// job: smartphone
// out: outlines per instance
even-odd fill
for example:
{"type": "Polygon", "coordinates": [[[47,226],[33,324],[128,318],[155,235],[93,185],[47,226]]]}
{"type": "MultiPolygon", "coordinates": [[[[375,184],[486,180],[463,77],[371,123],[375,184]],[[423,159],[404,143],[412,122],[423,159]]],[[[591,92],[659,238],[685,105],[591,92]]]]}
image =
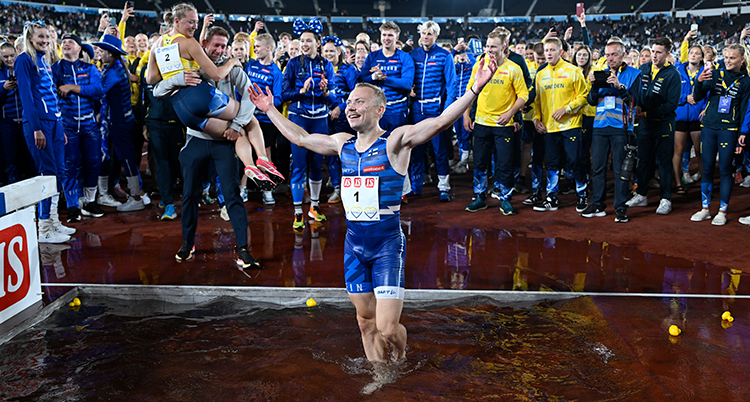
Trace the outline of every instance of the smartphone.
{"type": "Polygon", "coordinates": [[[712,67],[712,63],[710,62],[706,62],[704,65],[704,70],[710,70],[712,67]]]}
{"type": "Polygon", "coordinates": [[[118,25],[117,20],[116,18],[112,17],[110,18],[109,19],[109,24],[115,26],[117,26],[118,25]]]}
{"type": "Polygon", "coordinates": [[[698,24],[692,24],[690,30],[693,31],[697,31],[699,29],[698,24]]]}
{"type": "Polygon", "coordinates": [[[128,1],[126,2],[127,4],[127,8],[134,8],[134,1],[128,1]]]}
{"type": "Polygon", "coordinates": [[[611,74],[609,71],[594,71],[595,80],[594,85],[595,86],[599,88],[605,88],[609,86],[607,82],[607,80],[611,74]]]}
{"type": "Polygon", "coordinates": [[[17,80],[16,76],[10,76],[9,75],[8,80],[12,82],[18,81],[17,80]]]}
{"type": "Polygon", "coordinates": [[[579,17],[585,12],[584,7],[584,3],[577,3],[576,6],[576,15],[579,17]]]}

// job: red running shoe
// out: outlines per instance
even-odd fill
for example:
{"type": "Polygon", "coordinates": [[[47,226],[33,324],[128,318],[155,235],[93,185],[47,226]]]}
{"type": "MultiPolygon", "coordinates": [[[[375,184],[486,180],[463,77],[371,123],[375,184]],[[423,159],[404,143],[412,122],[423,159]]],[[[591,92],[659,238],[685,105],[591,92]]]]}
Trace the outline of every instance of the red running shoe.
{"type": "Polygon", "coordinates": [[[254,181],[254,182],[261,190],[266,191],[271,191],[277,186],[267,175],[260,171],[257,167],[253,166],[246,166],[244,171],[246,176],[254,181]]]}
{"type": "Polygon", "coordinates": [[[256,160],[256,166],[263,172],[273,181],[277,184],[275,185],[281,184],[285,180],[284,176],[280,173],[272,162],[261,159],[256,160]]]}

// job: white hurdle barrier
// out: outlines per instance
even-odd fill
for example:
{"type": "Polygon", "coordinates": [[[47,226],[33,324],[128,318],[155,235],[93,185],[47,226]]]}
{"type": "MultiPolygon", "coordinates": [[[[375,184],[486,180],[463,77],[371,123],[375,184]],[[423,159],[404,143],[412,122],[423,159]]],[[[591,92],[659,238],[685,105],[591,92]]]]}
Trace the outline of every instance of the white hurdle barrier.
{"type": "Polygon", "coordinates": [[[55,176],[38,176],[0,188],[0,335],[41,309],[42,299],[40,262],[36,220],[36,204],[42,200],[57,194],[56,180],[55,176]]]}

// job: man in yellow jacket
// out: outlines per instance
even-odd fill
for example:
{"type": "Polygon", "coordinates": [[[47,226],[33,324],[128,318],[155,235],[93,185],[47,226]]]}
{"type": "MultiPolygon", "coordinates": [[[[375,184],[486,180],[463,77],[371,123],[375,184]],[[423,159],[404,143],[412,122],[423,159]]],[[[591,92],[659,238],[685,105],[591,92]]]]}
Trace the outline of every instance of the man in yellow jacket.
{"type": "Polygon", "coordinates": [[[545,136],[545,149],[547,161],[547,197],[538,201],[532,208],[536,211],[554,211],[558,209],[559,203],[557,196],[559,188],[559,173],[563,166],[571,169],[576,182],[576,191],[578,195],[576,209],[579,213],[586,208],[586,191],[587,185],[580,160],[582,152],[581,144],[582,110],[587,104],[588,87],[580,69],[561,58],[562,42],[557,38],[547,38],[544,43],[545,56],[547,64],[538,71],[535,78],[536,91],[534,124],[537,131],[545,136]],[[563,153],[567,159],[567,163],[563,165],[563,153]]]}

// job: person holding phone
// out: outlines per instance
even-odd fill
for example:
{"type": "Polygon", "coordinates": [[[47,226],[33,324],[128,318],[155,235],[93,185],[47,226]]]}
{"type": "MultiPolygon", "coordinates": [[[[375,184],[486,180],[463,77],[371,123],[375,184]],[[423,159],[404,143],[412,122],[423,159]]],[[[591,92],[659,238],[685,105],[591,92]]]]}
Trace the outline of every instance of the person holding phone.
{"type": "Polygon", "coordinates": [[[0,127],[2,146],[2,155],[7,176],[7,182],[11,184],[36,175],[36,170],[25,142],[22,123],[22,112],[21,101],[18,88],[18,83],[14,68],[17,53],[13,44],[6,42],[0,44],[0,91],[0,107],[2,111],[0,119],[0,127]]]}
{"type": "MultiPolygon", "coordinates": [[[[55,88],[51,70],[45,58],[46,52],[52,52],[49,30],[43,21],[34,21],[25,23],[23,37],[26,45],[23,53],[18,56],[14,64],[14,71],[20,84],[17,88],[21,99],[23,129],[25,139],[39,175],[57,176],[57,190],[61,191],[65,161],[65,140],[59,107],[59,102],[55,88]]],[[[39,243],[64,243],[71,239],[70,234],[75,233],[75,229],[66,227],[60,223],[57,211],[59,199],[59,194],[40,201],[38,209],[39,243]]]]}
{"type": "MultiPolygon", "coordinates": [[[[616,212],[615,222],[624,223],[630,221],[627,215],[628,183],[620,178],[621,167],[625,156],[625,146],[628,142],[628,135],[633,129],[632,121],[640,95],[642,78],[640,70],[629,66],[623,62],[626,52],[626,46],[619,37],[611,37],[604,50],[608,65],[605,70],[609,75],[603,88],[595,85],[589,93],[587,100],[589,104],[597,107],[592,138],[592,189],[590,205],[580,213],[583,218],[606,217],[606,168],[610,149],[612,153],[612,160],[615,176],[614,207],[616,212]]],[[[589,79],[593,84],[597,81],[594,72],[590,72],[589,79]]]]}
{"type": "MultiPolygon", "coordinates": [[[[726,215],[733,184],[733,170],[732,166],[735,152],[739,153],[745,144],[745,137],[750,131],[750,114],[748,110],[748,101],[750,97],[750,78],[748,74],[748,63],[746,50],[741,44],[731,44],[725,49],[724,68],[718,69],[704,68],[703,72],[698,76],[693,95],[696,103],[708,97],[708,103],[702,121],[703,126],[700,139],[703,170],[701,185],[702,209],[691,216],[691,221],[699,222],[711,219],[711,214],[709,210],[711,196],[713,191],[713,177],[717,156],[720,175],[720,206],[711,223],[718,226],[725,225],[727,221],[726,215]]],[[[750,225],[750,216],[739,219],[742,224],[750,225]]]]}

